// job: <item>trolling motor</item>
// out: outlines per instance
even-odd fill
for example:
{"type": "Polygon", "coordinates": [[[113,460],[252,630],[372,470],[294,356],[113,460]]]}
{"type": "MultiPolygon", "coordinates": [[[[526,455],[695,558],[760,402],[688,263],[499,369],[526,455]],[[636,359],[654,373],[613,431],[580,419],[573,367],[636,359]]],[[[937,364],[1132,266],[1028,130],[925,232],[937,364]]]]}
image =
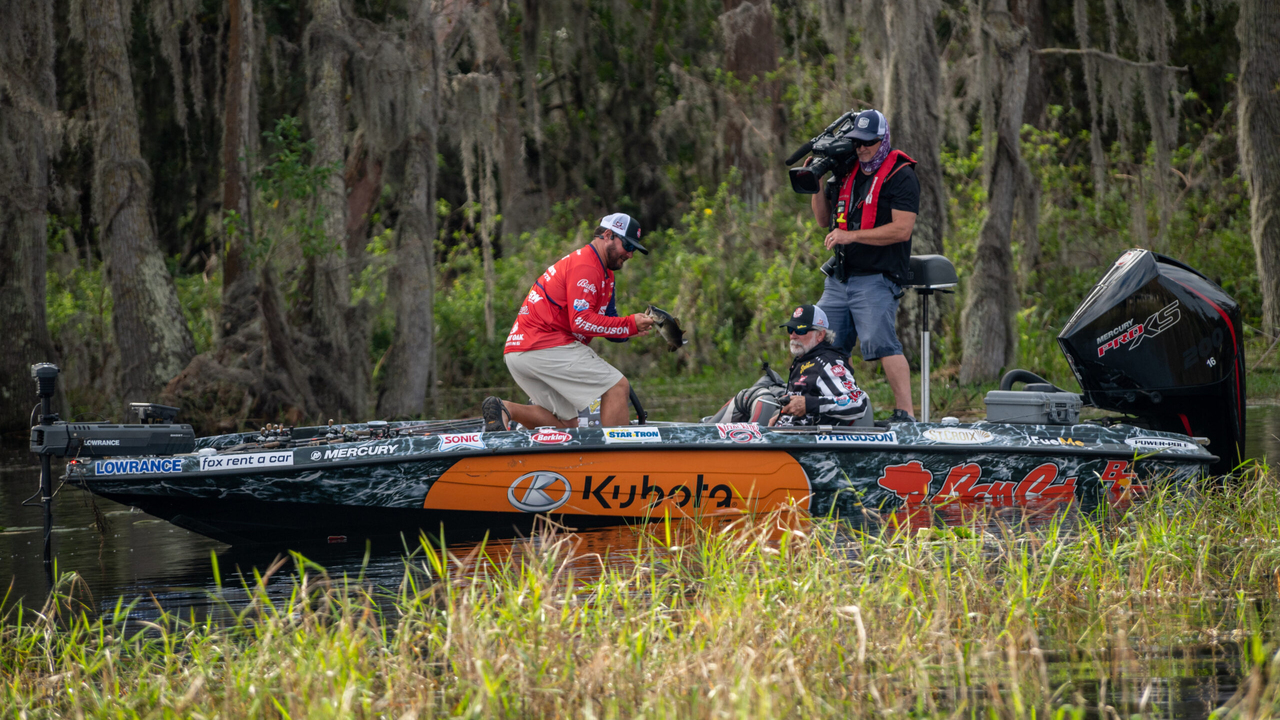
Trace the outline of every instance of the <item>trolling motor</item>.
{"type": "Polygon", "coordinates": [[[190,425],[173,423],[179,408],[148,403],[131,403],[130,408],[135,424],[91,423],[72,423],[63,421],[52,410],[52,399],[56,392],[56,381],[60,371],[53,363],[37,363],[30,368],[40,402],[39,423],[31,428],[30,451],[40,457],[41,470],[39,498],[44,508],[44,560],[47,571],[52,565],[52,506],[53,496],[51,458],[99,458],[106,457],[171,455],[193,452],[195,444],[194,432],[190,425]]]}

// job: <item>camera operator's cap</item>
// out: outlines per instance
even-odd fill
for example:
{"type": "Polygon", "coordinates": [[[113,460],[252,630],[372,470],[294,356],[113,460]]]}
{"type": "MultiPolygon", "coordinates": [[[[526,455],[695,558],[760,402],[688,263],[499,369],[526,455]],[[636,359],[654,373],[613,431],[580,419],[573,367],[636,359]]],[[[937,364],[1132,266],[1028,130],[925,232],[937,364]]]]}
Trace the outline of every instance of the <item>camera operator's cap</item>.
{"type": "Polygon", "coordinates": [[[622,237],[624,247],[629,253],[638,250],[644,254],[649,254],[649,250],[640,244],[641,229],[638,222],[630,216],[624,213],[614,213],[603,218],[600,223],[600,227],[611,230],[622,237]]]}
{"type": "Polygon", "coordinates": [[[829,330],[830,326],[825,312],[816,305],[802,305],[795,308],[788,322],[779,326],[790,329],[807,331],[813,329],[829,330]]]}
{"type": "Polygon", "coordinates": [[[857,114],[852,121],[852,130],[848,132],[846,136],[865,141],[882,139],[888,130],[887,120],[883,114],[876,110],[866,110],[857,114]]]}

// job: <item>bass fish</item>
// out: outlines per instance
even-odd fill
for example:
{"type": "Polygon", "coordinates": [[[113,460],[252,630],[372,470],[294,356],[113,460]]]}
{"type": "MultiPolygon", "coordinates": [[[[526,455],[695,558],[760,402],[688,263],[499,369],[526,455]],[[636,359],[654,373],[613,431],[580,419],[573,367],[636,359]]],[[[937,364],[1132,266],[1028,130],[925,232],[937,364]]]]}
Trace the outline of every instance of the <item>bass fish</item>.
{"type": "Polygon", "coordinates": [[[669,346],[669,351],[673,352],[689,341],[684,338],[684,333],[679,324],[678,320],[669,313],[653,305],[649,305],[646,311],[647,315],[654,320],[655,325],[658,329],[659,333],[667,342],[669,346]]]}

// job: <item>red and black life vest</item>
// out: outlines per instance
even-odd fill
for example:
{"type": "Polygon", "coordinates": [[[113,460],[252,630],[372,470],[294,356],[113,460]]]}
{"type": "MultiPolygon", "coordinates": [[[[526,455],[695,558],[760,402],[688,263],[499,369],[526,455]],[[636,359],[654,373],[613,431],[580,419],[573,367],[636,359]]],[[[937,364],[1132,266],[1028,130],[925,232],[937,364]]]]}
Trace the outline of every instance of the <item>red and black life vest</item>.
{"type": "Polygon", "coordinates": [[[885,217],[878,221],[880,192],[887,181],[903,167],[914,166],[916,162],[900,150],[895,149],[890,151],[883,163],[875,174],[867,191],[855,204],[850,201],[854,186],[861,171],[857,169],[849,173],[842,186],[836,208],[836,228],[849,231],[848,218],[860,209],[861,213],[858,226],[853,229],[870,229],[886,224],[892,220],[892,213],[884,213],[885,217]]]}

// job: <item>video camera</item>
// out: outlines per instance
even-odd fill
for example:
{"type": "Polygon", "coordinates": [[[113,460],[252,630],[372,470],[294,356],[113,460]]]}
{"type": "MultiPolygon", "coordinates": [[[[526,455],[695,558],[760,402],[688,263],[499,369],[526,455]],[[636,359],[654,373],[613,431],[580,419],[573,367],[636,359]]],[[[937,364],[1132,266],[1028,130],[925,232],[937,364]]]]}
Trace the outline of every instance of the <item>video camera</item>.
{"type": "Polygon", "coordinates": [[[834,170],[838,173],[847,173],[857,160],[856,146],[852,139],[846,136],[853,127],[853,120],[859,111],[850,110],[832,123],[820,134],[804,144],[785,160],[786,165],[790,165],[811,152],[815,157],[814,161],[806,166],[790,168],[789,173],[793,191],[799,194],[818,194],[821,190],[820,179],[828,172],[834,170]]]}

